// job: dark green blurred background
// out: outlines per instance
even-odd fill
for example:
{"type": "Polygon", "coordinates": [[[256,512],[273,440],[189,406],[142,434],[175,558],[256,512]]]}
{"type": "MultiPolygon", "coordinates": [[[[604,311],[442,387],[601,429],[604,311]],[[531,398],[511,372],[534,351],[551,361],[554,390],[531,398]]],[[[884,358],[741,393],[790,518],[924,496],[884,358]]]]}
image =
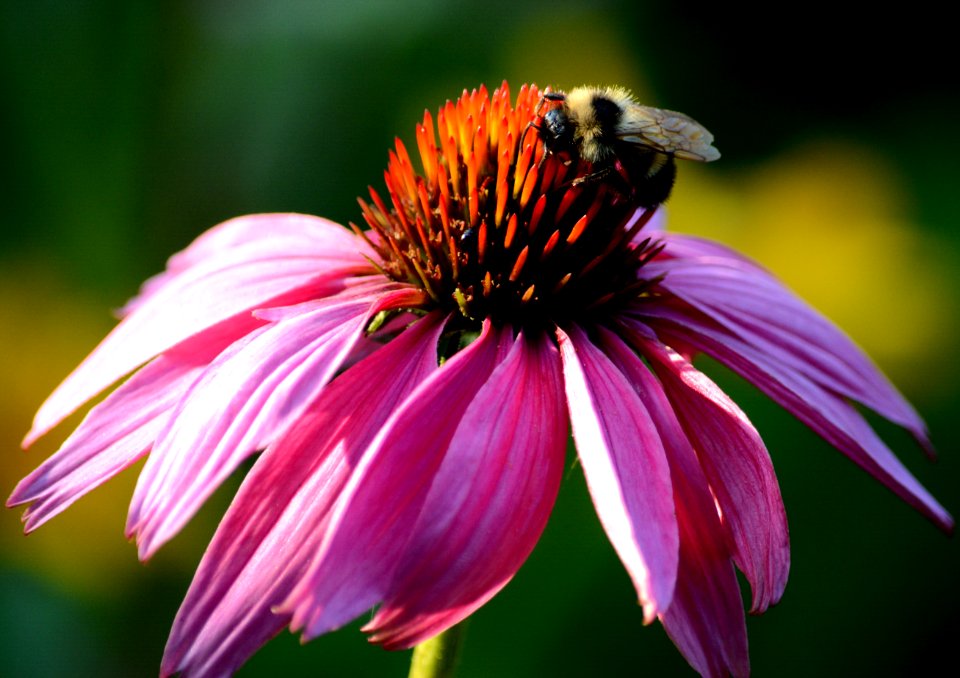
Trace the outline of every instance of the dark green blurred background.
{"type": "MultiPolygon", "coordinates": [[[[881,425],[883,435],[948,509],[960,514],[960,458],[956,437],[958,308],[960,111],[950,24],[912,2],[907,16],[844,18],[833,5],[778,5],[777,14],[733,13],[717,4],[594,2],[588,11],[574,2],[514,3],[237,1],[141,3],[103,2],[4,2],[0,27],[0,142],[5,170],[0,248],[1,480],[4,495],[65,437],[69,424],[24,454],[18,443],[40,401],[113,325],[111,315],[166,258],[219,220],[250,212],[303,211],[345,222],[359,218],[354,197],[379,184],[394,134],[410,141],[421,112],[484,82],[492,89],[507,77],[515,91],[525,80],[565,88],[585,83],[629,85],[645,102],[688,112],[714,131],[724,160],[706,167],[684,165],[671,207],[672,228],[721,239],[757,257],[852,334],[905,392],[929,421],[942,460],[930,466],[900,431],[881,425]]],[[[753,418],[772,452],[791,522],[794,567],[784,601],[762,617],[748,619],[754,672],[760,676],[932,675],[942,662],[954,666],[960,601],[960,548],[751,388],[715,368],[712,373],[753,418]]],[[[121,534],[135,470],[94,493],[25,539],[14,511],[4,511],[0,539],[0,675],[23,676],[155,676],[169,625],[230,491],[224,491],[186,531],[144,567],[121,534]]],[[[687,675],[691,672],[658,626],[643,628],[630,583],[593,514],[579,468],[571,468],[546,535],[515,581],[473,618],[461,676],[687,675]]],[[[355,626],[302,646],[286,632],[252,659],[240,675],[403,676],[409,656],[368,646],[355,626]]]]}

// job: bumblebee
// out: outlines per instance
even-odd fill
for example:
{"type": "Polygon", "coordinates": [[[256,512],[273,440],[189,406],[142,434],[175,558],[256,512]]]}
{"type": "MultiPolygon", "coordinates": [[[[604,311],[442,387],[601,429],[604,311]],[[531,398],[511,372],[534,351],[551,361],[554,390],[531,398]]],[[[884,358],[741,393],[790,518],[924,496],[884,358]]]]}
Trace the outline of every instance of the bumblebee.
{"type": "Polygon", "coordinates": [[[641,206],[654,207],[669,198],[676,175],[675,158],[709,162],[720,158],[720,152],[713,146],[713,135],[697,122],[682,113],[645,106],[638,103],[627,90],[617,87],[579,87],[568,92],[545,92],[537,108],[538,122],[531,125],[539,132],[547,153],[565,156],[567,164],[582,159],[592,165],[592,171],[575,179],[573,185],[609,178],[623,184],[622,190],[641,206]],[[545,102],[559,103],[541,116],[540,112],[545,102]]]}

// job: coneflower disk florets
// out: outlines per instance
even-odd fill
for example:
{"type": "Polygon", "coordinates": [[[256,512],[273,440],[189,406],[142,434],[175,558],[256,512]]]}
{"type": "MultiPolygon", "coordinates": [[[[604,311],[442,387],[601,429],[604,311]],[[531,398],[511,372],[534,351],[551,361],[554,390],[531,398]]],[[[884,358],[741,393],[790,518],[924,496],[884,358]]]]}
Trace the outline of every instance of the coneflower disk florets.
{"type": "Polygon", "coordinates": [[[423,172],[417,175],[404,144],[398,138],[384,175],[388,202],[370,187],[371,202],[360,201],[365,220],[376,235],[368,240],[382,258],[377,264],[388,277],[425,289],[435,307],[458,311],[466,319],[478,321],[488,318],[519,327],[543,326],[576,318],[587,319],[643,295],[652,283],[641,276],[640,269],[660,248],[648,238],[636,238],[654,211],[639,210],[630,197],[602,181],[573,184],[585,171],[580,163],[570,163],[548,153],[532,125],[542,96],[536,86],[523,86],[513,107],[506,84],[489,97],[484,87],[467,93],[439,110],[436,127],[429,110],[415,131],[423,172]]]}

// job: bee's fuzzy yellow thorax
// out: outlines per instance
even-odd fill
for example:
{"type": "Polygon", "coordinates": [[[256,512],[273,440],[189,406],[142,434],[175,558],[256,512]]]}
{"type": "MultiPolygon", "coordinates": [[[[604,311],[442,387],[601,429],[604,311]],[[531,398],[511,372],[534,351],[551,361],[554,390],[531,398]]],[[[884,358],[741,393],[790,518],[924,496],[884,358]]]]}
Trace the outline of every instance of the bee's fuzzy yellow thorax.
{"type": "Polygon", "coordinates": [[[594,102],[597,97],[609,100],[621,111],[628,110],[635,101],[627,89],[619,87],[594,87],[584,86],[573,89],[566,95],[565,104],[568,114],[575,123],[575,139],[581,151],[581,157],[588,162],[597,163],[606,160],[612,151],[609,145],[601,142],[601,137],[610,132],[597,117],[594,102]]]}

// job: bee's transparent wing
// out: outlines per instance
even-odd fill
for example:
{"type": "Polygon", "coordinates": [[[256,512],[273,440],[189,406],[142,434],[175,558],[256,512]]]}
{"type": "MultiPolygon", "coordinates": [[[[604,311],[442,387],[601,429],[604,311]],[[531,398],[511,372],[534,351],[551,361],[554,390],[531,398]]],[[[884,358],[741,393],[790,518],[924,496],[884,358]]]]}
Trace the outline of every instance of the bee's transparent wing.
{"type": "Polygon", "coordinates": [[[712,145],[714,139],[711,133],[690,117],[678,112],[639,105],[635,105],[625,111],[617,126],[617,136],[622,141],[647,147],[685,159],[708,162],[718,159],[721,153],[712,145]]]}

